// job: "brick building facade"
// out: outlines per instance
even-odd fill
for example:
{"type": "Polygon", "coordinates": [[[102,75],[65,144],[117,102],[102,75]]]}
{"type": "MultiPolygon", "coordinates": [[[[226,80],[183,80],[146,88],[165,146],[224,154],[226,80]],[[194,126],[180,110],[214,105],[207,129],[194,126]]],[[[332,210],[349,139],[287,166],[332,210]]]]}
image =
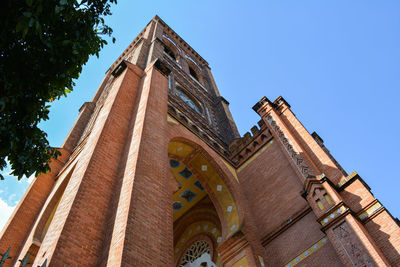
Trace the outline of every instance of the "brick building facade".
{"type": "Polygon", "coordinates": [[[272,102],[264,97],[252,107],[260,116],[260,122],[241,138],[228,108],[229,103],[220,95],[207,62],[156,15],[110,68],[91,102],[84,103],[80,110],[79,116],[60,149],[63,155],[51,163],[52,171],[36,178],[27,191],[1,234],[0,253],[5,253],[9,247],[10,259],[5,259],[4,266],[18,265],[18,259],[26,259],[34,266],[197,266],[233,266],[400,266],[400,230],[398,223],[372,194],[368,186],[357,173],[347,174],[324,146],[323,140],[315,133],[310,134],[297,119],[282,96],[272,102]]]}

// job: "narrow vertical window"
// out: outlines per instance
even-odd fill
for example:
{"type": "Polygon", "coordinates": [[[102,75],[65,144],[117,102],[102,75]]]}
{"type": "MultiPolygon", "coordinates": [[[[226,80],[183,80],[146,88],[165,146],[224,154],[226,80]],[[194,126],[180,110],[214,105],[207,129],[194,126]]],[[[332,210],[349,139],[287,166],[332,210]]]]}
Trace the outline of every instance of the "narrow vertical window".
{"type": "Polygon", "coordinates": [[[316,200],[316,202],[318,206],[320,209],[321,210],[325,209],[324,208],[324,206],[321,200],[317,199],[319,200],[316,200]]]}
{"type": "Polygon", "coordinates": [[[171,91],[172,89],[172,77],[170,74],[168,77],[168,87],[171,91]]]}
{"type": "Polygon", "coordinates": [[[189,66],[189,69],[190,75],[198,81],[199,81],[198,78],[197,74],[192,67],[189,66]]]}
{"type": "Polygon", "coordinates": [[[176,61],[176,57],[172,50],[168,47],[166,46],[164,46],[164,52],[171,58],[175,61],[176,61]]]}
{"type": "Polygon", "coordinates": [[[323,195],[328,204],[332,204],[332,201],[329,195],[327,194],[325,194],[323,195]]]}

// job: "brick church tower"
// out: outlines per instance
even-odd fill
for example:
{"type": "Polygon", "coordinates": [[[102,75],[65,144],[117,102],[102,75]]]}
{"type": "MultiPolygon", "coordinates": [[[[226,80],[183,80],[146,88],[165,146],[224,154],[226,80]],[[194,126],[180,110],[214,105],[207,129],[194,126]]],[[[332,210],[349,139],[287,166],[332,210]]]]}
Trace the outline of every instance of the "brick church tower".
{"type": "Polygon", "coordinates": [[[23,265],[27,260],[34,266],[224,266],[228,267],[281,266],[400,266],[400,230],[398,223],[372,194],[368,186],[357,173],[347,174],[329,152],[319,135],[307,131],[292,112],[288,103],[281,96],[273,102],[264,97],[252,107],[260,116],[260,122],[241,138],[228,108],[229,103],[220,95],[207,62],[156,15],[108,70],[104,79],[91,102],[84,103],[80,110],[79,116],[60,149],[62,156],[51,163],[52,171],[36,178],[27,191],[1,234],[0,245],[3,266],[23,265]]]}

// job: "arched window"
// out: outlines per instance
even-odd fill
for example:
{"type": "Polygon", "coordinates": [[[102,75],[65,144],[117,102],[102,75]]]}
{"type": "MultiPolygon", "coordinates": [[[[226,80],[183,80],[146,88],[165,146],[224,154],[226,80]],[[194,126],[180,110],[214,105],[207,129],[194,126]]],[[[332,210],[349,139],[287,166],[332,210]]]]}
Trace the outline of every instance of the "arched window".
{"type": "Polygon", "coordinates": [[[179,87],[177,87],[176,90],[177,93],[180,98],[189,106],[196,111],[200,113],[202,113],[202,109],[201,109],[200,105],[193,100],[179,87]]]}
{"type": "Polygon", "coordinates": [[[164,52],[174,60],[176,61],[176,57],[174,53],[169,47],[165,46],[164,47],[164,52]]]}
{"type": "Polygon", "coordinates": [[[202,86],[203,82],[203,79],[202,72],[201,68],[197,62],[193,60],[190,56],[186,55],[185,56],[187,60],[185,61],[187,62],[190,76],[202,86]]]}
{"type": "Polygon", "coordinates": [[[186,263],[191,263],[201,256],[205,253],[209,253],[210,252],[210,248],[208,243],[206,241],[202,240],[195,242],[185,253],[182,258],[179,266],[181,267],[185,267],[186,265],[186,263]]]}
{"type": "MultiPolygon", "coordinates": [[[[34,238],[40,241],[41,242],[43,241],[45,237],[49,227],[54,217],[56,211],[67,186],[74,170],[76,166],[74,166],[65,177],[61,182],[61,183],[56,190],[57,190],[53,196],[52,197],[40,218],[40,219],[36,227],[34,235],[34,238]]],[[[61,179],[63,178],[58,178],[61,179]]]]}
{"type": "Polygon", "coordinates": [[[164,35],[163,35],[164,53],[172,59],[176,63],[180,53],[180,49],[178,47],[171,39],[164,35]]]}

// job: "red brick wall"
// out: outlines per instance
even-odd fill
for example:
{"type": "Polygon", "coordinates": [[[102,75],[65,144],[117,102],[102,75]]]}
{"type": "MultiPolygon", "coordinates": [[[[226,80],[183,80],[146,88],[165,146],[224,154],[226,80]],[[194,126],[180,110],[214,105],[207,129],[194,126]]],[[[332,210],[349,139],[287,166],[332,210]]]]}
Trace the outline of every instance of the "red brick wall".
{"type": "Polygon", "coordinates": [[[357,213],[361,210],[367,206],[375,199],[374,197],[368,189],[362,184],[360,180],[356,180],[353,182],[342,191],[341,190],[340,194],[344,201],[353,211],[357,213]]]}
{"type": "Polygon", "coordinates": [[[136,89],[140,77],[131,70],[127,70],[125,74],[119,77],[109,95],[98,117],[85,147],[77,159],[76,167],[44,240],[40,248],[35,264],[42,264],[46,257],[50,265],[74,264],[74,257],[80,258],[81,265],[95,265],[99,259],[103,245],[104,233],[107,228],[105,222],[106,222],[111,200],[114,194],[113,189],[117,180],[118,164],[106,164],[110,162],[119,162],[130,119],[127,115],[132,110],[135,94],[135,83],[136,89]]]}
{"type": "Polygon", "coordinates": [[[400,266],[400,228],[395,222],[386,210],[384,210],[365,224],[365,228],[366,228],[378,247],[379,247],[385,256],[392,266],[400,266]]]}
{"type": "Polygon", "coordinates": [[[345,266],[340,260],[337,255],[335,250],[331,243],[328,241],[329,242],[316,252],[312,254],[308,257],[300,262],[297,266],[298,267],[309,266],[323,266],[336,267],[345,266]]]}
{"type": "MultiPolygon", "coordinates": [[[[268,258],[266,260],[273,266],[282,266],[286,264],[302,253],[311,246],[320,240],[325,234],[320,229],[320,225],[316,221],[315,215],[311,212],[310,212],[293,225],[270,242],[265,247],[268,258]]],[[[329,242],[324,247],[310,255],[306,260],[302,261],[303,266],[342,266],[342,264],[338,258],[334,249],[329,242]],[[303,265],[306,263],[319,263],[314,265],[303,265]]]]}
{"type": "Polygon", "coordinates": [[[239,173],[239,179],[243,193],[247,199],[258,228],[259,238],[263,237],[284,222],[292,215],[307,205],[305,199],[301,197],[300,192],[302,189],[302,184],[278,145],[275,139],[274,143],[268,148],[239,173]]]}
{"type": "Polygon", "coordinates": [[[154,68],[149,68],[145,72],[140,91],[140,97],[135,104],[135,109],[129,129],[130,134],[125,148],[126,152],[120,166],[121,183],[118,187],[116,196],[118,200],[113,208],[115,212],[113,219],[114,223],[110,226],[111,236],[111,243],[101,264],[107,264],[113,266],[171,266],[173,262],[172,207],[172,190],[169,185],[167,149],[168,141],[166,137],[167,96],[168,80],[154,68]]]}
{"type": "MultiPolygon", "coordinates": [[[[45,226],[51,215],[58,201],[59,201],[63,194],[70,178],[73,169],[71,165],[62,170],[62,172],[57,178],[56,182],[53,187],[51,192],[48,197],[30,232],[29,237],[25,241],[24,247],[22,249],[19,254],[18,259],[22,259],[29,252],[30,254],[29,261],[33,262],[35,258],[39,248],[43,235],[45,226]],[[35,249],[32,252],[32,243],[35,249]]],[[[15,254],[15,261],[17,257],[15,254]]]]}

